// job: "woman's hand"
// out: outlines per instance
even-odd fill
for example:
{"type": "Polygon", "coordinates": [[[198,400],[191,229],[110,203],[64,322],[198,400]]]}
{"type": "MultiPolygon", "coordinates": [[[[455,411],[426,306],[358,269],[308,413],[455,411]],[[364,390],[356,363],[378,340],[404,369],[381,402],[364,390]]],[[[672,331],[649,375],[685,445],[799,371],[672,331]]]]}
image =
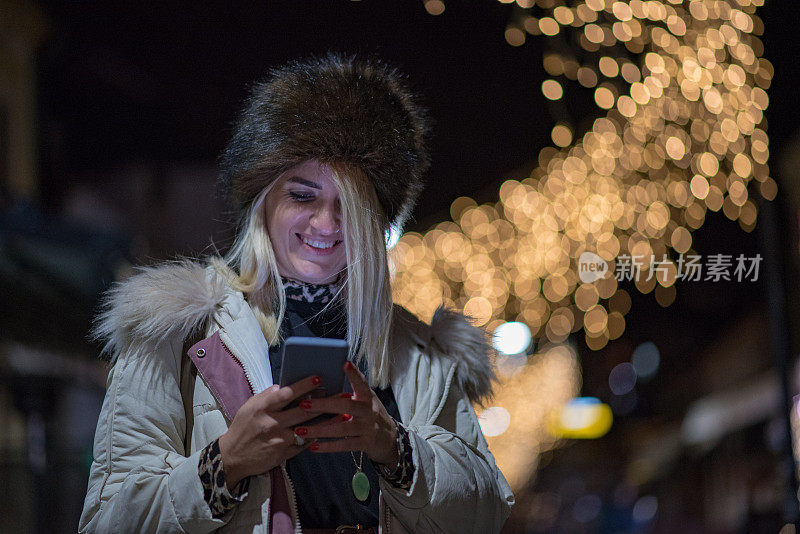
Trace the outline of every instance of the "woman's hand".
{"type": "Polygon", "coordinates": [[[327,422],[305,427],[296,427],[295,432],[300,436],[306,438],[341,438],[336,440],[314,443],[310,446],[310,450],[316,452],[334,452],[360,450],[365,452],[370,459],[377,463],[393,467],[397,462],[396,422],[386,411],[383,404],[369,386],[363,375],[349,360],[345,365],[345,372],[354,392],[352,396],[347,393],[325,398],[305,401],[300,406],[313,415],[321,413],[341,414],[327,422]]]}
{"type": "Polygon", "coordinates": [[[274,385],[252,397],[239,409],[226,433],[219,437],[219,444],[228,490],[233,489],[244,477],[264,473],[302,451],[308,445],[297,445],[292,427],[314,417],[312,413],[297,407],[282,411],[284,407],[296,399],[309,393],[320,384],[320,377],[312,376],[285,387],[274,385]]]}

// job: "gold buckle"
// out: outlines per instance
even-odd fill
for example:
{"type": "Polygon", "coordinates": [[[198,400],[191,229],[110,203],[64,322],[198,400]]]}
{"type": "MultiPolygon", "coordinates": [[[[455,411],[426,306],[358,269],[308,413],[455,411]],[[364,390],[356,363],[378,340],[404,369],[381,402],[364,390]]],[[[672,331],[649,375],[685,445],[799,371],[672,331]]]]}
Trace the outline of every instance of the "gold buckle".
{"type": "Polygon", "coordinates": [[[335,534],[356,534],[360,532],[367,532],[371,529],[362,529],[359,524],[355,526],[341,525],[336,528],[335,534]]]}

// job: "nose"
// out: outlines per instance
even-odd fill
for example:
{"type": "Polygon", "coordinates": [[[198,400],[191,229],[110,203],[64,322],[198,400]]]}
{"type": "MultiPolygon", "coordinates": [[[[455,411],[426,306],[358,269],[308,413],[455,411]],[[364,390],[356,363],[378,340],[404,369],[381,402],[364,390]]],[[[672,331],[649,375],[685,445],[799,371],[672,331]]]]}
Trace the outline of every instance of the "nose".
{"type": "Polygon", "coordinates": [[[332,235],[338,233],[341,227],[341,217],[340,208],[337,203],[326,203],[316,210],[312,215],[310,222],[314,230],[321,235],[332,235]]]}

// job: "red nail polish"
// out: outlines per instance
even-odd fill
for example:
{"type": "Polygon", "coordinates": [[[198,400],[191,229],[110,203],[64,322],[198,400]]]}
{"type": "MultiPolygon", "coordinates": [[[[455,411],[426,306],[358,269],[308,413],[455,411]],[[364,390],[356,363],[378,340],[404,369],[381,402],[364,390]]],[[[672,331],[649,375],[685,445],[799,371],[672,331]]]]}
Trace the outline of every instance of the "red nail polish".
{"type": "Polygon", "coordinates": [[[306,427],[297,427],[295,430],[295,434],[302,437],[303,436],[304,436],[307,434],[308,430],[306,427]]]}
{"type": "Polygon", "coordinates": [[[305,410],[311,409],[312,405],[310,400],[304,400],[300,402],[299,405],[302,409],[307,409],[305,410]]]}
{"type": "Polygon", "coordinates": [[[322,381],[320,376],[314,376],[311,381],[312,381],[312,384],[316,386],[320,385],[322,381]]]}
{"type": "Polygon", "coordinates": [[[352,393],[343,393],[342,392],[341,397],[344,398],[352,399],[353,395],[352,393]]]}
{"type": "Polygon", "coordinates": [[[351,361],[347,361],[345,364],[345,369],[350,370],[351,370],[355,367],[354,366],[351,361]]]}
{"type": "Polygon", "coordinates": [[[342,414],[341,416],[341,420],[344,422],[346,422],[352,420],[353,416],[349,414],[342,414]]]}
{"type": "Polygon", "coordinates": [[[316,451],[319,449],[320,445],[317,443],[311,443],[313,444],[309,445],[309,449],[312,451],[316,451]]]}

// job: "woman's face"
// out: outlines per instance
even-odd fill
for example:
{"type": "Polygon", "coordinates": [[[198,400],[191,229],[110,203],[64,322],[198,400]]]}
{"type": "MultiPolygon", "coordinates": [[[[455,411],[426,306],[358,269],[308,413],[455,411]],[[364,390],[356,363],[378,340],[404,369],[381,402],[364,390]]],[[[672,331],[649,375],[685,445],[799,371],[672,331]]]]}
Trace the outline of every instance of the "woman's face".
{"type": "Polygon", "coordinates": [[[309,283],[331,283],[346,266],[346,253],[343,232],[341,226],[341,213],[338,190],[335,184],[331,168],[314,160],[309,160],[285,172],[276,182],[265,198],[265,216],[267,229],[276,257],[279,272],[282,276],[309,283]]]}

